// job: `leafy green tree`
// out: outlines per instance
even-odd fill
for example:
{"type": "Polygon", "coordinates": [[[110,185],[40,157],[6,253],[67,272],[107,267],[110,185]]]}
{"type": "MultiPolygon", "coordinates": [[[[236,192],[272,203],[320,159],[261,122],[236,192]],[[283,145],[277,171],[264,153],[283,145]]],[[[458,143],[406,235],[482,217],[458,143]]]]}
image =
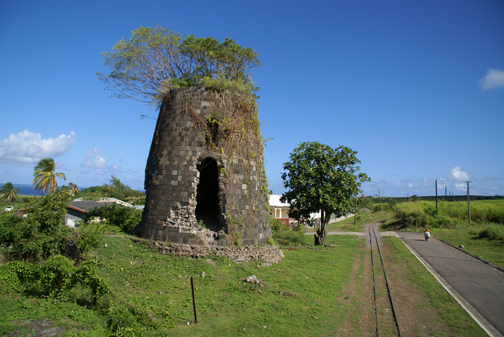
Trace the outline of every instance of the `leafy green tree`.
{"type": "Polygon", "coordinates": [[[16,243],[19,238],[19,224],[22,220],[16,216],[11,213],[8,212],[0,214],[0,245],[4,245],[9,246],[16,243]]]}
{"type": "Polygon", "coordinates": [[[19,188],[14,188],[12,184],[13,183],[8,182],[4,184],[0,190],[0,199],[4,200],[11,201],[11,205],[12,207],[12,203],[16,201],[20,193],[19,188]]]}
{"type": "Polygon", "coordinates": [[[51,158],[45,158],[40,161],[34,169],[34,177],[33,181],[34,189],[41,191],[42,194],[48,191],[48,193],[53,193],[57,190],[57,186],[56,177],[66,179],[65,174],[59,172],[55,174],[55,161],[51,158]]]}
{"type": "Polygon", "coordinates": [[[106,184],[102,185],[102,188],[105,194],[110,197],[116,198],[121,200],[125,200],[127,196],[128,196],[133,192],[131,188],[127,185],[123,184],[120,180],[112,175],[108,185],[106,184]]]}
{"type": "Polygon", "coordinates": [[[367,175],[358,171],[360,162],[356,156],[356,152],[347,147],[340,146],[335,149],[317,142],[303,142],[290,155],[290,161],[284,163],[282,178],[284,182],[284,187],[288,190],[281,196],[281,201],[290,203],[291,211],[299,221],[309,221],[310,213],[321,212],[320,225],[315,236],[315,245],[324,245],[326,241],[328,223],[332,213],[337,217],[345,215],[355,209],[355,197],[360,191],[360,184],[370,180],[367,175]]]}
{"type": "Polygon", "coordinates": [[[16,251],[21,253],[26,259],[38,261],[59,254],[63,254],[65,251],[67,237],[71,231],[64,223],[64,218],[70,198],[69,194],[58,192],[57,193],[49,194],[41,198],[34,199],[27,208],[28,217],[19,224],[20,230],[19,239],[16,247],[16,251]]]}
{"type": "Polygon", "coordinates": [[[158,25],[154,27],[141,27],[133,31],[129,40],[122,39],[113,46],[112,51],[102,53],[105,65],[111,68],[110,74],[97,73],[100,79],[106,84],[108,89],[116,91],[115,96],[121,98],[131,98],[155,105],[159,104],[168,90],[175,88],[196,86],[215,87],[222,89],[231,88],[253,93],[257,90],[251,81],[250,71],[256,67],[263,65],[257,58],[257,54],[250,48],[243,48],[227,37],[222,44],[213,38],[195,38],[191,35],[184,38],[167,28],[158,25]]]}
{"type": "Polygon", "coordinates": [[[131,231],[134,227],[140,223],[142,214],[142,210],[139,210],[134,208],[121,206],[114,203],[112,204],[103,206],[89,210],[87,209],[86,220],[96,217],[106,220],[107,225],[117,226],[118,227],[125,232],[131,231]]]}
{"type": "Polygon", "coordinates": [[[80,192],[80,190],[77,185],[70,182],[67,187],[66,185],[65,185],[61,187],[61,191],[68,194],[72,197],[80,192]]]}
{"type": "Polygon", "coordinates": [[[357,202],[359,208],[366,208],[370,210],[371,210],[373,206],[373,203],[370,197],[362,195],[363,196],[359,197],[357,202]]]}

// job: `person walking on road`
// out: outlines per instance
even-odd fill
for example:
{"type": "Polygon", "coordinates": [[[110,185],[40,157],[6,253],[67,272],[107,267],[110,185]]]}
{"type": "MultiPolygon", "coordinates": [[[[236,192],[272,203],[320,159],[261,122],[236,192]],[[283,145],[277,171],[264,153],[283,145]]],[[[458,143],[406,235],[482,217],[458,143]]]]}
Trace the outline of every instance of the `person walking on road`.
{"type": "Polygon", "coordinates": [[[429,241],[428,240],[430,237],[430,233],[428,229],[426,228],[425,232],[424,233],[425,241],[429,241]]]}

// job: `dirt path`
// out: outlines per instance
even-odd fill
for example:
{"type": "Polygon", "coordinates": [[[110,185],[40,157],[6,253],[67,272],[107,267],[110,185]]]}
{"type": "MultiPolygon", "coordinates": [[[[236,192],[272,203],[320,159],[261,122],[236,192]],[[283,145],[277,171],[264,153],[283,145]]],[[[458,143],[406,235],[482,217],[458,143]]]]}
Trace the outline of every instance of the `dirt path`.
{"type": "MultiPolygon", "coordinates": [[[[447,336],[453,335],[447,325],[441,318],[437,310],[431,306],[427,295],[420,291],[411,281],[412,276],[406,266],[396,263],[387,244],[381,240],[378,236],[381,247],[381,250],[396,312],[398,318],[402,336],[426,336],[430,335],[447,336]]],[[[369,237],[366,232],[362,233],[366,239],[359,249],[361,251],[354,260],[354,266],[349,277],[349,285],[336,300],[339,301],[351,301],[351,310],[347,313],[346,322],[343,326],[334,330],[334,334],[340,336],[376,336],[376,325],[373,288],[373,278],[371,266],[371,255],[369,237]]],[[[390,336],[398,336],[397,331],[394,323],[379,256],[374,246],[375,273],[377,281],[378,320],[381,335],[390,336]]]]}

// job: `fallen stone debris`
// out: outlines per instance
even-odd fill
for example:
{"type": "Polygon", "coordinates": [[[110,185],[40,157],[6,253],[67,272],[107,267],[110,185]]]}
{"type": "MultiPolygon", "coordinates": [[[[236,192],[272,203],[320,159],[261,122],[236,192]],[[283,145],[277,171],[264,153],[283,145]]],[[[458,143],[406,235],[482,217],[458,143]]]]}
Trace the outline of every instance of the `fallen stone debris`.
{"type": "Polygon", "coordinates": [[[195,258],[203,258],[211,256],[221,257],[225,257],[234,262],[241,263],[245,263],[255,261],[260,261],[264,263],[278,263],[285,257],[278,245],[252,246],[211,246],[191,245],[158,241],[150,241],[143,239],[131,237],[131,240],[135,242],[147,242],[150,249],[158,251],[162,254],[188,257],[195,258]]]}

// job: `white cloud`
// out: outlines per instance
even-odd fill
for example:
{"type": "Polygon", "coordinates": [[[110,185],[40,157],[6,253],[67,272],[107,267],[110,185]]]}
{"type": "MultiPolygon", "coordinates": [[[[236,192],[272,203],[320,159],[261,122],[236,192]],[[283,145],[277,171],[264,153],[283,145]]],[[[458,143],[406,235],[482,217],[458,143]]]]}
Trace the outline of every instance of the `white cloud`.
{"type": "Polygon", "coordinates": [[[448,175],[447,180],[454,181],[468,181],[470,177],[470,174],[467,172],[462,170],[460,166],[457,166],[453,168],[448,175]]]}
{"type": "Polygon", "coordinates": [[[93,150],[87,152],[86,157],[84,163],[81,164],[81,167],[91,168],[98,169],[105,169],[108,160],[104,158],[99,154],[100,152],[100,148],[94,146],[93,150]]]}
{"type": "Polygon", "coordinates": [[[68,136],[63,134],[55,138],[51,138],[43,139],[40,133],[35,133],[25,130],[16,134],[12,134],[7,138],[1,141],[0,142],[0,163],[20,165],[37,163],[39,161],[44,158],[54,158],[61,155],[70,150],[71,145],[77,140],[75,134],[72,130],[68,136]]]}
{"type": "Polygon", "coordinates": [[[461,182],[457,182],[456,184],[455,182],[455,189],[459,191],[467,190],[466,189],[466,185],[467,187],[466,183],[461,182]]]}
{"type": "Polygon", "coordinates": [[[504,86],[504,72],[499,69],[489,69],[486,76],[481,79],[480,78],[480,83],[483,89],[485,90],[499,87],[504,86]]]}

